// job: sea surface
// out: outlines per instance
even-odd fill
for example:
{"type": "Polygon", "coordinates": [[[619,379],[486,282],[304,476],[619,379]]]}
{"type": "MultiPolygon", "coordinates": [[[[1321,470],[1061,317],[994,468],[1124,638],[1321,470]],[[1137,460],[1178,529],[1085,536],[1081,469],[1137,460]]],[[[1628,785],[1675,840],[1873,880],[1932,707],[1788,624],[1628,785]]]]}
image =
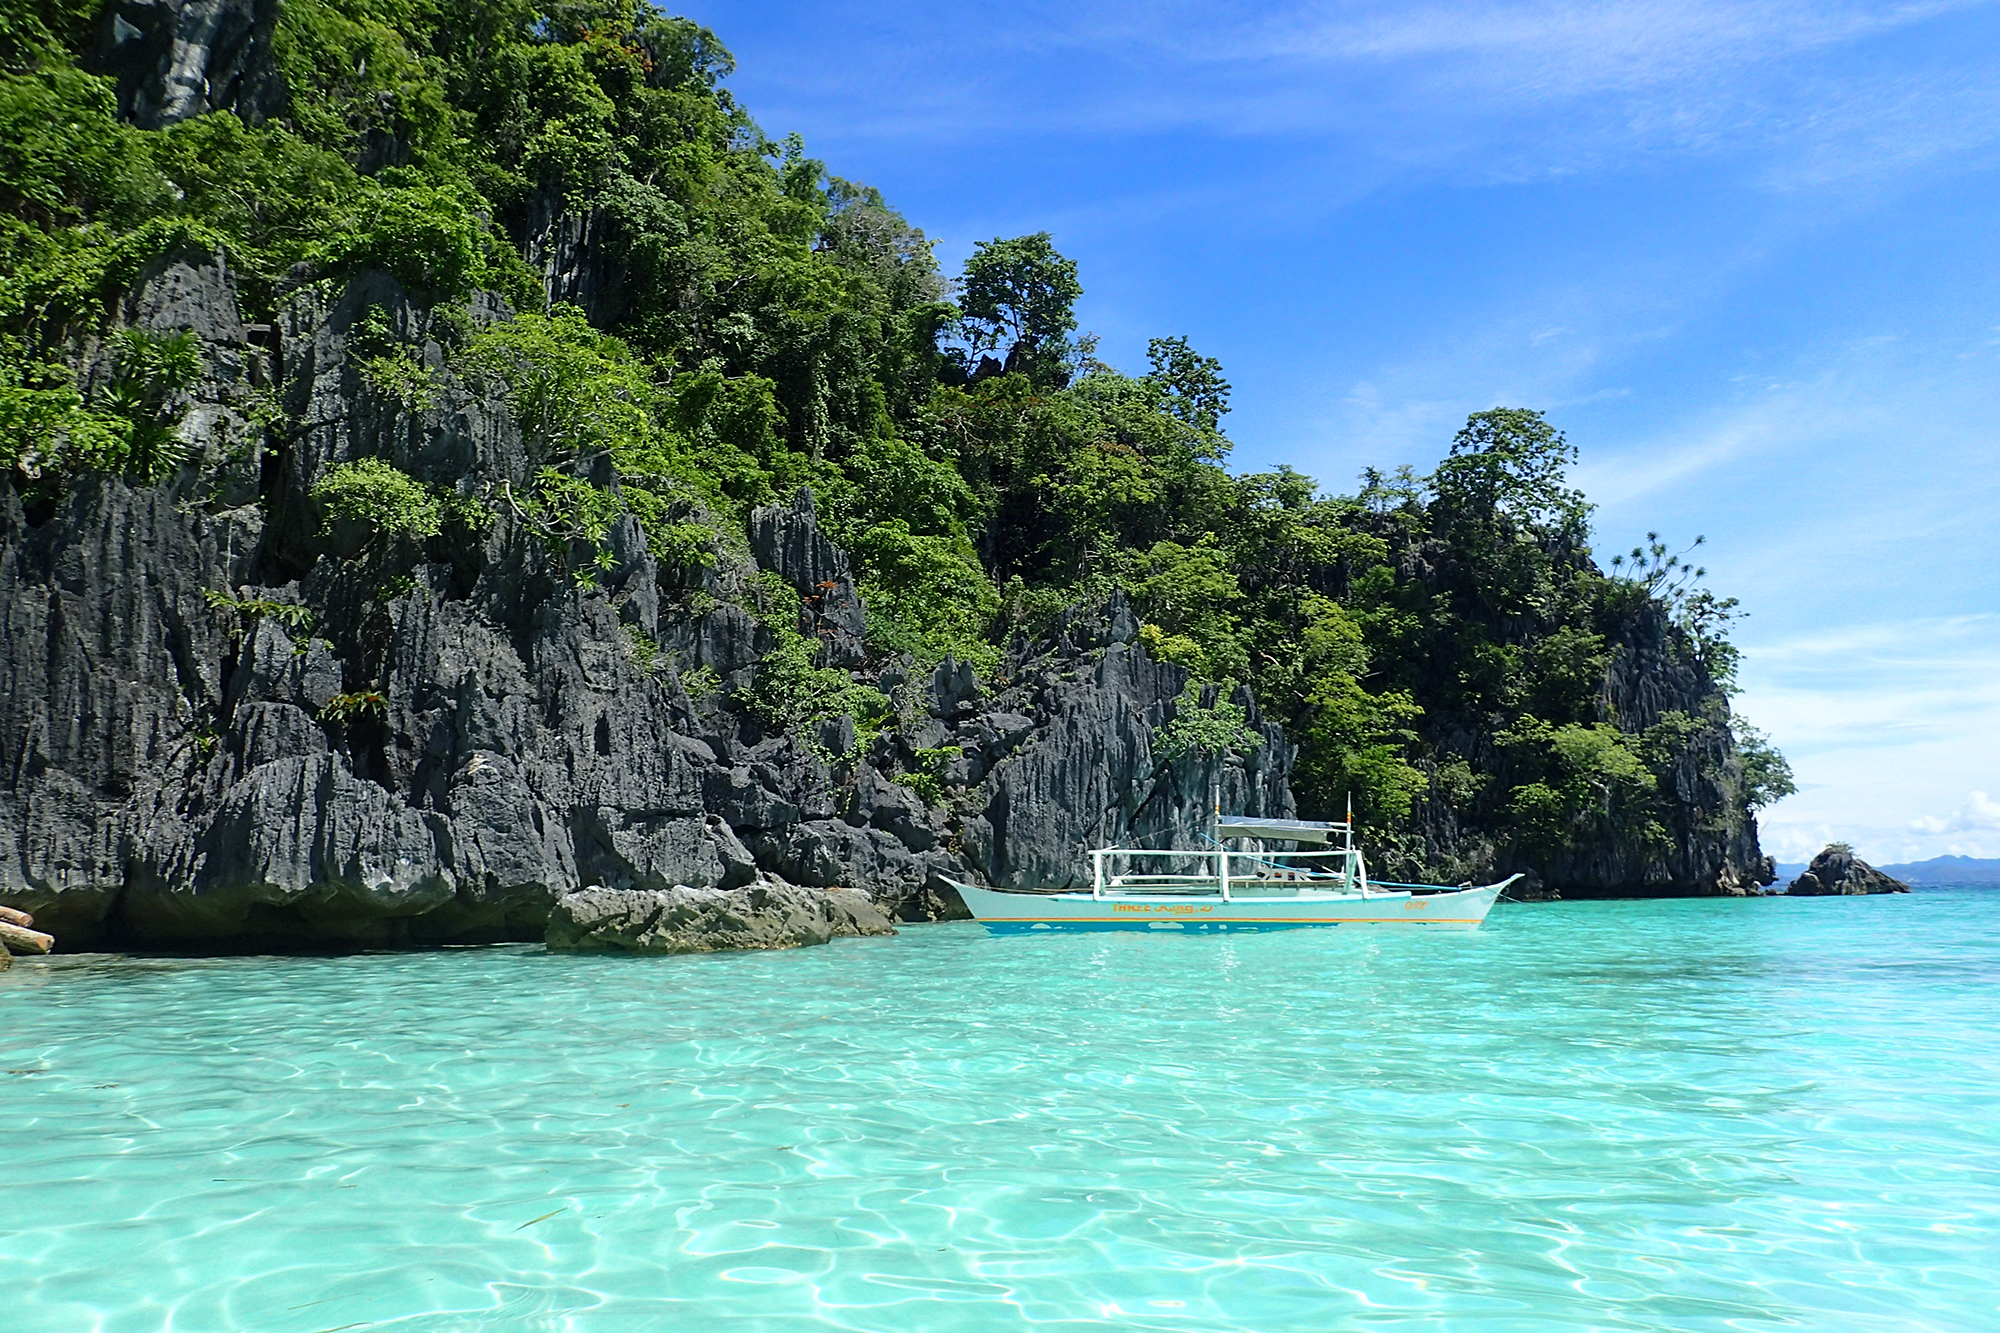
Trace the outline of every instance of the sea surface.
{"type": "Polygon", "coordinates": [[[659,958],[557,957],[527,946],[340,957],[185,960],[96,956],[22,962],[0,978],[0,1321],[12,1333],[175,1330],[1006,1330],[1989,1330],[2000,1329],[2000,890],[1851,899],[1501,905],[1476,935],[1404,935],[1326,930],[1226,936],[991,936],[967,923],[778,954],[659,958]]]}

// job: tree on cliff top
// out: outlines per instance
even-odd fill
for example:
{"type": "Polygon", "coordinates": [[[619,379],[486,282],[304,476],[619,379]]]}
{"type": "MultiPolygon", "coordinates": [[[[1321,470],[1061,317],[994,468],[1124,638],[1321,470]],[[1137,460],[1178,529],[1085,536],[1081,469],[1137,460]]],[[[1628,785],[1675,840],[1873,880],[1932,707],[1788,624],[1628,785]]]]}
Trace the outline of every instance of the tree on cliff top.
{"type": "Polygon", "coordinates": [[[960,299],[963,329],[974,353],[1006,348],[1005,369],[1025,375],[1033,384],[1059,387],[1068,380],[1066,364],[1071,348],[1068,337],[1077,327],[1073,306],[1082,293],[1075,262],[1057,252],[1047,231],[1021,237],[978,242],[964,267],[960,299]]]}

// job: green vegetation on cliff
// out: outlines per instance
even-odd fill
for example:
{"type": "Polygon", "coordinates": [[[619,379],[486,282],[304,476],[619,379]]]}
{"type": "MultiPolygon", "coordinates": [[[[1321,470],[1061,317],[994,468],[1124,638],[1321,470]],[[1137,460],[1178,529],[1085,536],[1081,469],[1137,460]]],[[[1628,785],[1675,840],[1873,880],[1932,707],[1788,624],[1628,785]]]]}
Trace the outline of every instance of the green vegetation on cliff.
{"type": "MultiPolygon", "coordinates": [[[[794,138],[772,141],[721,86],[733,62],[711,32],[638,3],[286,0],[235,104],[143,125],[93,3],[0,0],[0,464],[31,511],[52,507],[74,475],[107,471],[199,492],[174,433],[189,348],[131,333],[101,356],[117,300],[148,262],[177,249],[224,250],[259,324],[299,293],[365,269],[385,269],[428,306],[453,374],[503,393],[530,443],[532,479],[517,488],[480,477],[440,491],[373,461],[337,469],[314,490],[327,520],[413,541],[511,509],[579,585],[607,564],[606,533],[630,511],[663,564],[699,569],[755,507],[813,487],[821,523],[855,560],[875,650],[1000,668],[1003,646],[1077,601],[1124,590],[1151,651],[1207,681],[1243,681],[1300,747],[1293,783],[1306,815],[1355,811],[1407,865],[1449,866],[1470,839],[1560,859],[1606,837],[1671,842],[1698,777],[1726,795],[1698,820],[1734,817],[1791,789],[1783,759],[1728,714],[1730,602],[1714,599],[1661,544],[1605,571],[1590,558],[1588,504],[1564,480],[1574,450],[1540,413],[1503,407],[1473,415],[1429,475],[1366,473],[1356,494],[1330,497],[1299,472],[1231,473],[1224,371],[1180,337],[1154,339],[1143,374],[1108,367],[1076,326],[1080,276],[1045,233],[980,244],[955,283],[937,271],[930,243],[873,190],[835,177],[794,138]],[[1658,674],[1669,706],[1620,716],[1619,673],[1658,674]],[[481,290],[504,296],[515,317],[475,328],[468,303],[481,290]]],[[[376,322],[355,347],[371,391],[411,412],[429,408],[433,374],[414,343],[376,322]]],[[[821,669],[789,638],[753,707],[795,724],[824,714],[802,699],[821,669]]]]}

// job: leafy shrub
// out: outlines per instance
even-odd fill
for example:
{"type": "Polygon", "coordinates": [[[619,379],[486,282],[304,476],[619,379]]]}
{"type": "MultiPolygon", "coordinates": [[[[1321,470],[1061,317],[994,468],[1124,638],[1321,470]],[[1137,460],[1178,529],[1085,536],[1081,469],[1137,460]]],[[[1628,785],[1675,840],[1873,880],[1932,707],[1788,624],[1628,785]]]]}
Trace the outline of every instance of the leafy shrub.
{"type": "Polygon", "coordinates": [[[1240,581],[1230,567],[1227,554],[1209,537],[1190,545],[1167,541],[1155,542],[1147,550],[1121,553],[1119,579],[1140,611],[1156,626],[1156,644],[1165,660],[1175,661],[1208,680],[1223,674],[1241,679],[1248,671],[1248,658],[1237,633],[1238,609],[1243,599],[1240,581]]]}
{"type": "Polygon", "coordinates": [[[626,484],[619,488],[619,498],[640,521],[650,553],[666,568],[714,568],[717,563],[716,544],[719,535],[709,524],[691,519],[676,520],[676,516],[688,512],[688,504],[683,497],[661,494],[638,485],[626,484]]]}
{"type": "Polygon", "coordinates": [[[707,524],[689,521],[679,523],[659,524],[646,530],[649,550],[662,564],[672,567],[687,567],[714,568],[718,562],[714,546],[717,532],[707,524]]]}
{"type": "Polygon", "coordinates": [[[958,745],[915,750],[916,770],[898,776],[893,780],[915,792],[929,805],[936,806],[944,804],[946,798],[945,783],[951,763],[961,757],[964,751],[958,745]]]}
{"type": "Polygon", "coordinates": [[[492,283],[497,274],[488,258],[493,242],[480,222],[476,198],[454,183],[431,182],[413,173],[392,182],[391,187],[372,190],[358,230],[327,254],[330,261],[384,268],[414,291],[437,296],[460,296],[492,283]]]}
{"type": "Polygon", "coordinates": [[[690,700],[698,705],[718,692],[721,687],[721,679],[714,669],[705,663],[692,669],[680,673],[681,686],[690,700]]]}
{"type": "Polygon", "coordinates": [[[424,365],[419,350],[402,345],[388,326],[385,311],[379,306],[372,306],[349,332],[349,352],[357,358],[363,380],[374,391],[398,402],[407,410],[427,411],[436,401],[431,373],[424,365]]]}
{"type": "Polygon", "coordinates": [[[496,515],[488,503],[478,495],[461,493],[455,490],[439,488],[436,492],[440,508],[441,523],[446,527],[456,527],[475,537],[485,534],[493,525],[496,515]]]}
{"type": "Polygon", "coordinates": [[[726,498],[710,474],[691,461],[686,443],[660,419],[670,404],[626,343],[597,332],[577,308],[558,305],[545,314],[528,313],[478,332],[459,364],[467,376],[502,386],[534,458],[543,463],[516,510],[578,581],[590,582],[593,568],[609,568],[608,553],[600,551],[570,570],[569,552],[574,544],[598,546],[613,523],[628,510],[639,516],[653,554],[666,564],[712,566],[714,533],[703,523],[673,520],[672,515],[689,511],[693,496],[724,504],[726,498]],[[583,479],[575,472],[592,469],[607,457],[620,481],[614,491],[583,479]]]}
{"type": "Polygon", "coordinates": [[[538,464],[560,465],[607,455],[618,461],[670,462],[670,449],[662,449],[661,429],[652,412],[659,394],[644,366],[621,340],[599,333],[577,307],[557,305],[544,314],[530,312],[479,331],[460,361],[461,370],[471,378],[500,386],[526,439],[531,456],[538,464]]]}
{"type": "Polygon", "coordinates": [[[639,626],[628,622],[622,625],[632,656],[632,660],[642,673],[651,674],[659,667],[659,651],[657,643],[639,626]]]}
{"type": "Polygon", "coordinates": [[[966,539],[913,535],[907,522],[898,519],[875,523],[859,536],[852,549],[862,570],[860,590],[867,611],[870,639],[886,651],[911,653],[924,668],[950,655],[988,674],[999,665],[999,653],[986,639],[987,625],[1000,605],[998,592],[966,539]]]}
{"type": "Polygon", "coordinates": [[[754,683],[742,701],[754,715],[770,727],[798,732],[818,722],[844,716],[852,717],[861,732],[877,731],[892,711],[889,699],[875,688],[853,682],[845,671],[814,665],[818,645],[780,619],[766,621],[775,638],[774,647],[758,662],[754,683]]]}
{"type": "Polygon", "coordinates": [[[1514,787],[1508,797],[1508,810],[1520,820],[1526,844],[1542,850],[1574,847],[1612,826],[1656,845],[1666,840],[1672,787],[1669,774],[1691,742],[1708,724],[1671,710],[1642,732],[1629,733],[1607,723],[1553,725],[1536,717],[1525,717],[1495,738],[1513,754],[1525,780],[1514,787]]]}
{"type": "Polygon", "coordinates": [[[1181,666],[1198,678],[1206,677],[1210,669],[1209,657],[1193,639],[1185,635],[1169,634],[1157,625],[1147,622],[1140,626],[1139,641],[1144,644],[1155,659],[1181,666]]]}
{"type": "Polygon", "coordinates": [[[1730,719],[1742,772],[1745,799],[1752,809],[1760,809],[1796,792],[1797,788],[1790,765],[1770,742],[1770,737],[1737,714],[1730,719]]]}
{"type": "Polygon", "coordinates": [[[17,487],[32,498],[55,495],[67,473],[108,465],[123,455],[128,425],[123,419],[87,409],[66,368],[38,361],[0,359],[0,457],[17,487]]]}
{"type": "Polygon", "coordinates": [[[1214,702],[1204,707],[1202,686],[1191,680],[1174,702],[1172,716],[1152,733],[1153,754],[1170,764],[1190,755],[1216,755],[1248,751],[1262,744],[1262,736],[1248,725],[1247,710],[1227,697],[1228,685],[1217,687],[1214,702]]]}
{"type": "Polygon", "coordinates": [[[565,574],[578,586],[594,586],[598,573],[610,570],[616,561],[613,553],[602,545],[611,528],[624,512],[615,494],[551,466],[540,468],[528,488],[518,495],[503,482],[503,494],[526,529],[538,538],[565,574]],[[585,548],[590,554],[574,559],[577,547],[585,548]]]}
{"type": "Polygon", "coordinates": [[[19,344],[0,337],[0,456],[27,488],[52,495],[66,476],[90,472],[115,472],[142,486],[171,479],[186,463],[187,447],[177,431],[185,411],[179,397],[199,380],[204,365],[201,342],[193,333],[121,329],[110,341],[110,376],[86,405],[66,367],[24,356],[19,344]]]}
{"type": "Polygon", "coordinates": [[[201,342],[193,333],[126,329],[116,336],[112,358],[113,374],[104,398],[104,406],[129,422],[123,468],[139,484],[155,484],[176,474],[186,462],[186,445],[175,432],[182,413],[173,406],[173,399],[199,380],[203,363],[201,342]]]}
{"type": "Polygon", "coordinates": [[[270,618],[291,629],[310,629],[314,619],[311,609],[306,606],[263,598],[238,598],[217,590],[205,589],[202,594],[209,607],[235,612],[249,619],[270,618]]]}
{"type": "Polygon", "coordinates": [[[0,212],[17,226],[49,227],[98,221],[135,222],[167,203],[164,184],[150,168],[146,137],[119,121],[112,81],[57,64],[29,73],[0,76],[0,212]]]}
{"type": "Polygon", "coordinates": [[[387,697],[380,691],[368,690],[364,691],[337,694],[329,698],[320,708],[318,716],[323,723],[347,725],[369,717],[380,719],[387,715],[387,697]]]}
{"type": "Polygon", "coordinates": [[[311,496],[324,507],[328,521],[338,520],[365,523],[382,536],[404,535],[417,538],[435,537],[442,530],[443,506],[432,490],[382,459],[366,458],[337,466],[311,488],[311,496]]]}

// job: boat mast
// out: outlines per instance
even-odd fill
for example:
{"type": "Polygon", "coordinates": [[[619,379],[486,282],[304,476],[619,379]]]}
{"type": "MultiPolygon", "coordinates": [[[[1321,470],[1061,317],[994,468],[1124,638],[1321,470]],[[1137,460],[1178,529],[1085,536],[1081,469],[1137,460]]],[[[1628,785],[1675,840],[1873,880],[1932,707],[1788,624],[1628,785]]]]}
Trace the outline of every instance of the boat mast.
{"type": "Polygon", "coordinates": [[[1210,800],[1211,812],[1210,839],[1214,847],[1217,861],[1217,887],[1222,897],[1226,900],[1230,898],[1228,880],[1228,850],[1222,839],[1220,801],[1220,783],[1219,776],[1211,781],[1210,800]]]}
{"type": "Polygon", "coordinates": [[[1344,849],[1346,853],[1343,863],[1345,884],[1348,889],[1352,888],[1355,875],[1355,853],[1353,837],[1353,816],[1351,790],[1345,794],[1346,808],[1346,816],[1344,826],[1344,849]]]}

